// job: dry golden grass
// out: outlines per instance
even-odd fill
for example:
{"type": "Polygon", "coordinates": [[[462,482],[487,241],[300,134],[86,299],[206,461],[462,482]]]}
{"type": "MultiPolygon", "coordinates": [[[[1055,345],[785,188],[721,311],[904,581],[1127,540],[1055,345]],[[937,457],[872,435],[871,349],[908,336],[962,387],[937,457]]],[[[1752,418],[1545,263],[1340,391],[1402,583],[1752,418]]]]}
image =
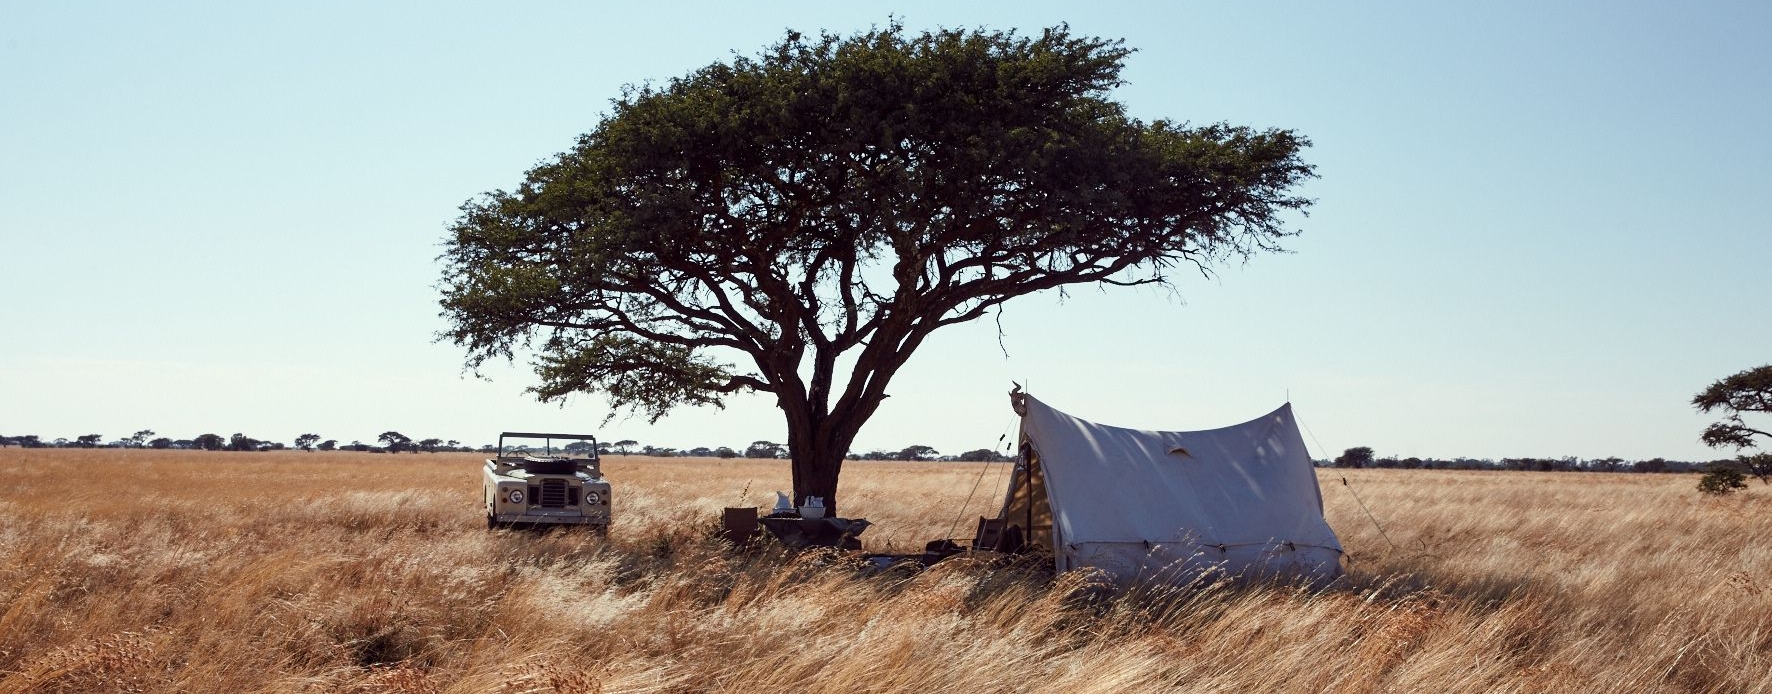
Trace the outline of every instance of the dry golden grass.
{"type": "MultiPolygon", "coordinates": [[[[1724,499],[1700,498],[1690,476],[1354,470],[1348,477],[1398,545],[1394,550],[1366,519],[1335,473],[1323,474],[1329,519],[1356,560],[1345,583],[1321,593],[1268,585],[1095,596],[1072,577],[1048,578],[1035,568],[953,560],[923,572],[867,576],[834,554],[733,553],[706,537],[721,506],[768,505],[788,481],[784,462],[610,459],[605,466],[618,486],[618,518],[606,543],[587,533],[486,532],[478,515],[478,458],[470,455],[264,454],[0,449],[0,694],[15,692],[926,692],[1378,692],[1772,692],[1772,548],[1760,532],[1772,495],[1762,488],[1724,499]]],[[[990,468],[969,509],[958,508],[979,477],[976,464],[851,463],[845,473],[844,510],[879,524],[865,536],[871,550],[910,550],[991,509],[1002,486],[1001,469],[990,468]]]]}

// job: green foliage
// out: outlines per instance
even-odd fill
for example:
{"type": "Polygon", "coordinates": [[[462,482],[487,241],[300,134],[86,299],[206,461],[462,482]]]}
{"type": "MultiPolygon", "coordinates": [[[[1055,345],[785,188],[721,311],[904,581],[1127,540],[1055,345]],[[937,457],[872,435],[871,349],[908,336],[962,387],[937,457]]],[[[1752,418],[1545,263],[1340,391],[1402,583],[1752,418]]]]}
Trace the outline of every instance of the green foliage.
{"type": "Polygon", "coordinates": [[[1753,438],[1757,436],[1772,439],[1772,432],[1750,427],[1742,417],[1742,413],[1772,414],[1772,364],[1742,371],[1713,383],[1693,398],[1692,403],[1700,412],[1707,413],[1718,410],[1726,414],[1724,420],[1711,425],[1701,434],[1701,441],[1712,447],[1733,447],[1739,449],[1752,448],[1755,444],[1753,438]]]}
{"type": "Polygon", "coordinates": [[[1746,488],[1745,476],[1740,470],[1728,465],[1712,465],[1700,480],[1697,487],[1700,492],[1713,495],[1725,495],[1746,488]]]}
{"type": "MultiPolygon", "coordinates": [[[[540,356],[535,370],[541,378],[541,385],[528,389],[542,400],[563,400],[566,396],[595,384],[614,402],[627,405],[645,416],[649,423],[655,423],[677,405],[723,405],[718,396],[724,383],[731,380],[733,374],[710,358],[696,355],[690,347],[649,341],[630,336],[604,334],[576,341],[574,336],[562,335],[555,338],[558,342],[540,356]]],[[[618,410],[611,410],[604,420],[605,425],[616,416],[618,410]]]]}

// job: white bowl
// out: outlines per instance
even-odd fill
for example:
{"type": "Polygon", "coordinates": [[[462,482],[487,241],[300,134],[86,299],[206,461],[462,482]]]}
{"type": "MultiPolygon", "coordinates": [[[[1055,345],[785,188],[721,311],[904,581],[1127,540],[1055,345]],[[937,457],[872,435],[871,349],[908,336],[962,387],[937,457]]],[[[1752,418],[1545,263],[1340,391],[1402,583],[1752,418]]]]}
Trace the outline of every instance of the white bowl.
{"type": "Polygon", "coordinates": [[[824,518],[826,509],[822,507],[803,506],[798,509],[800,516],[804,519],[820,519],[824,518]]]}

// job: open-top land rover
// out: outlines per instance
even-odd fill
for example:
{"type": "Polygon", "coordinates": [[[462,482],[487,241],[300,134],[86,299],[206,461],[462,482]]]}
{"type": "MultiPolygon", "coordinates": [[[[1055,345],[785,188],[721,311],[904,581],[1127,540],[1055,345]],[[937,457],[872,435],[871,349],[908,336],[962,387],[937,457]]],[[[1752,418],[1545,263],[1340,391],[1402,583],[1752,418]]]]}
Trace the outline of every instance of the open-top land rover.
{"type": "Polygon", "coordinates": [[[611,485],[602,475],[596,440],[589,434],[506,432],[501,434],[496,457],[487,459],[483,469],[485,513],[489,529],[505,525],[583,525],[605,534],[611,517],[611,485]]]}

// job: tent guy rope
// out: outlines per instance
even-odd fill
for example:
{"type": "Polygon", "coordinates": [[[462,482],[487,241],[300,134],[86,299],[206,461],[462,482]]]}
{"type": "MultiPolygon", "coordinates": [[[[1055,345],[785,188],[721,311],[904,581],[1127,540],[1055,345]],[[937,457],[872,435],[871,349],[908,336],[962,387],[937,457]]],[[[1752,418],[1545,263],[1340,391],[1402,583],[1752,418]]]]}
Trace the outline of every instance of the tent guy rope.
{"type": "MultiPolygon", "coordinates": [[[[1400,549],[1388,534],[1357,493],[1353,489],[1345,476],[1341,476],[1340,481],[1353,497],[1364,513],[1371,521],[1380,534],[1395,551],[1400,551],[1400,549]]],[[[1300,420],[1299,424],[1310,437],[1326,460],[1328,460],[1327,454],[1328,450],[1322,445],[1306,423],[1300,420]]]]}

